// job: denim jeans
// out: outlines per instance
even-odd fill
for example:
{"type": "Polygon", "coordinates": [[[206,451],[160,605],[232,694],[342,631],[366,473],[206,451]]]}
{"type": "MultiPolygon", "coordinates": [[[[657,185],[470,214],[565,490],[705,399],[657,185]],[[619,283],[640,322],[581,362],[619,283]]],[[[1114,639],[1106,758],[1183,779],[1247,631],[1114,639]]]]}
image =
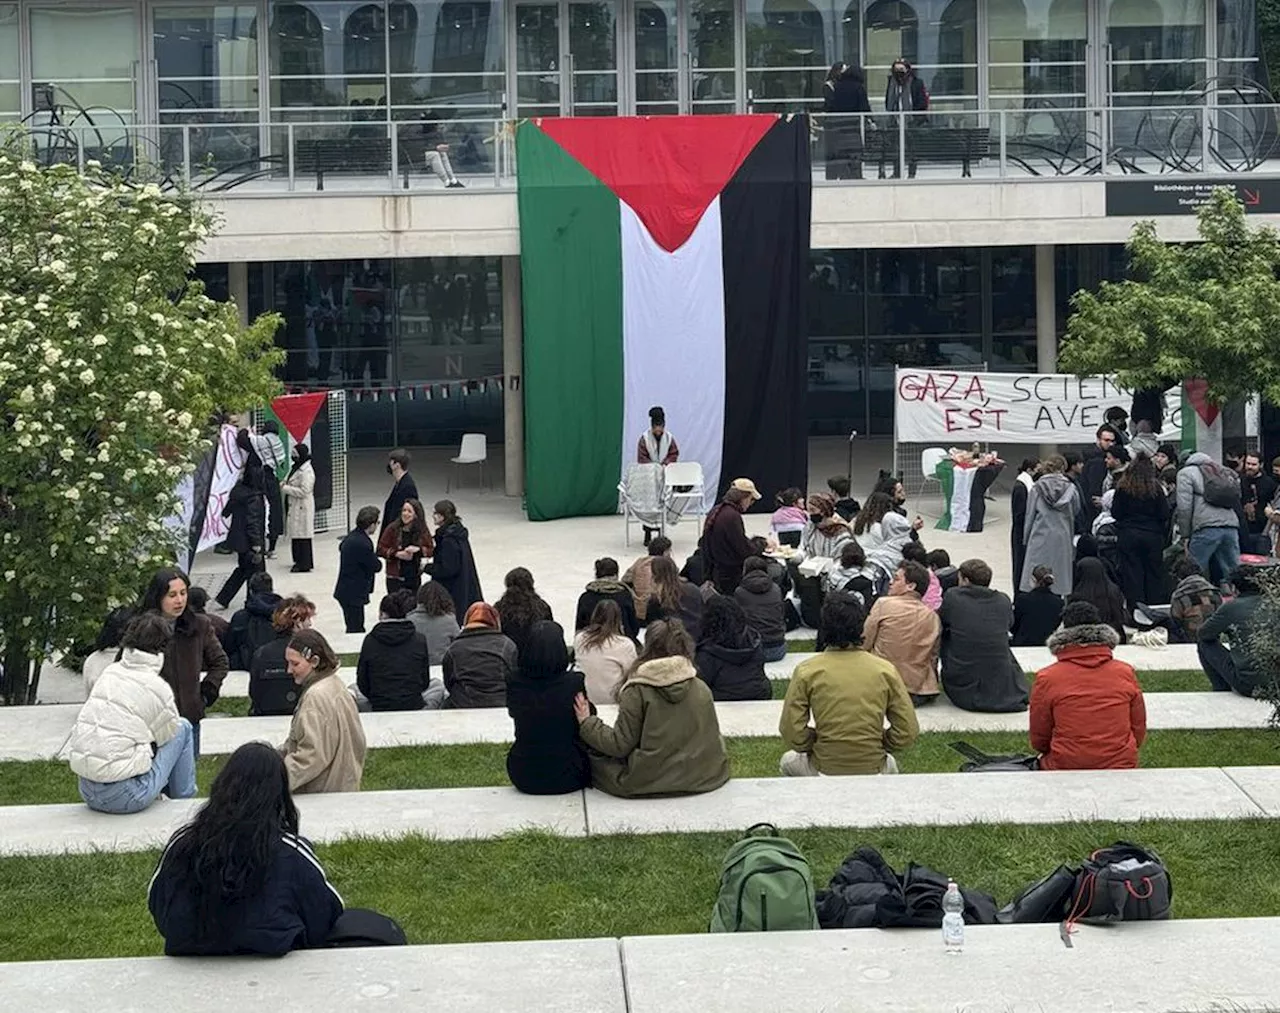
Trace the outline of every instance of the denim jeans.
{"type": "Polygon", "coordinates": [[[178,731],[174,738],[159,748],[148,771],[122,781],[109,783],[94,782],[82,777],[79,781],[79,790],[82,798],[91,810],[110,814],[132,814],[144,810],[164,791],[172,798],[187,798],[196,795],[196,779],[193,749],[193,728],[186,719],[180,717],[178,731]]]}
{"type": "Polygon", "coordinates": [[[1215,584],[1222,584],[1239,565],[1239,533],[1237,527],[1213,527],[1196,530],[1190,537],[1188,547],[1190,553],[1208,579],[1215,584]]]}
{"type": "Polygon", "coordinates": [[[1232,691],[1246,697],[1252,697],[1256,685],[1254,680],[1250,675],[1241,672],[1231,651],[1219,641],[1198,641],[1197,648],[1198,658],[1213,690],[1220,692],[1232,691]]]}

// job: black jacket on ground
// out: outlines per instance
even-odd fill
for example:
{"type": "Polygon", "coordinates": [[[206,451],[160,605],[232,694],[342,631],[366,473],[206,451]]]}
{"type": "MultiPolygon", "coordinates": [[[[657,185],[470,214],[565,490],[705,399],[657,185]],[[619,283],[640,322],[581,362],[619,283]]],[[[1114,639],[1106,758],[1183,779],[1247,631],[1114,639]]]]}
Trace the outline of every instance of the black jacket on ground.
{"type": "Polygon", "coordinates": [[[997,713],[1021,711],[1027,709],[1029,697],[1028,682],[1009,645],[1009,634],[1012,624],[1012,604],[1006,595],[992,588],[970,585],[957,587],[945,593],[938,613],[941,624],[941,678],[943,690],[955,706],[968,711],[997,713]]]}
{"type": "Polygon", "coordinates": [[[406,471],[394,485],[385,503],[383,511],[379,534],[385,532],[386,528],[399,519],[402,508],[409,499],[420,499],[413,476],[406,471]]]}
{"type": "Polygon", "coordinates": [[[518,669],[518,653],[515,644],[501,632],[487,628],[464,629],[459,632],[442,659],[443,679],[448,696],[442,707],[449,709],[500,707],[506,705],[506,689],[508,681],[518,669]]]}
{"type": "Polygon", "coordinates": [[[450,594],[455,604],[456,616],[460,626],[464,624],[466,612],[473,603],[484,600],[472,551],[469,542],[469,533],[459,520],[439,527],[435,534],[434,559],[424,568],[434,580],[439,581],[450,594]]]}
{"type": "Polygon", "coordinates": [[[273,848],[272,863],[262,887],[231,912],[227,925],[203,940],[199,937],[199,903],[190,878],[170,861],[173,840],[162,856],[148,893],[148,906],[156,926],[165,941],[164,954],[172,956],[202,956],[252,954],[280,956],[293,950],[324,947],[335,922],[344,910],[341,898],[330,885],[307,840],[284,832],[273,848]]]}
{"type": "Polygon", "coordinates": [[[339,569],[333,597],[344,606],[366,605],[374,588],[376,574],[381,570],[381,562],[377,557],[372,540],[364,530],[354,529],[343,538],[339,547],[339,569]]]}
{"type": "Polygon", "coordinates": [[[291,715],[295,710],[300,691],[288,672],[285,656],[287,646],[292,637],[292,632],[277,634],[272,641],[259,648],[255,653],[249,667],[249,682],[250,716],[281,715],[291,715]]]}
{"type": "Polygon", "coordinates": [[[746,614],[748,626],[757,633],[764,648],[774,647],[785,642],[786,626],[782,595],[777,585],[766,571],[755,570],[745,574],[732,596],[746,614]]]}
{"type": "Polygon", "coordinates": [[[251,488],[242,478],[232,489],[222,511],[222,516],[231,518],[226,543],[227,547],[237,554],[244,554],[252,552],[266,552],[266,508],[262,491],[251,488]]]}
{"type": "Polygon", "coordinates": [[[370,702],[373,711],[404,711],[419,710],[424,707],[423,695],[430,681],[430,662],[426,639],[408,619],[386,619],[375,624],[363,641],[357,666],[357,687],[370,702]]]}
{"type": "Polygon", "coordinates": [[[272,616],[282,600],[279,594],[268,592],[249,595],[244,608],[232,615],[224,643],[230,669],[248,670],[258,649],[276,638],[272,620],[272,616]]]}
{"type": "Polygon", "coordinates": [[[513,785],[522,793],[542,795],[564,794],[591,786],[590,766],[585,746],[580,737],[572,703],[576,694],[585,692],[583,674],[573,670],[555,673],[522,669],[511,676],[507,683],[507,708],[515,727],[514,741],[507,754],[506,768],[513,785]]]}
{"type": "Polygon", "coordinates": [[[752,629],[747,629],[747,642],[744,646],[733,648],[706,642],[698,644],[695,659],[698,676],[709,686],[715,701],[767,700],[772,698],[772,685],[765,672],[762,647],[758,633],[752,629]]]}
{"type": "Polygon", "coordinates": [[[640,624],[636,615],[634,598],[630,590],[618,580],[610,579],[603,579],[590,582],[578,600],[575,615],[575,633],[590,625],[592,614],[597,604],[606,600],[614,600],[622,613],[622,625],[624,634],[634,640],[638,635],[640,624]]]}
{"type": "Polygon", "coordinates": [[[1062,597],[1048,588],[1037,587],[1031,591],[1019,593],[1015,596],[1013,607],[1013,621],[1011,645],[1015,647],[1045,646],[1047,639],[1059,626],[1064,603],[1062,597]]]}

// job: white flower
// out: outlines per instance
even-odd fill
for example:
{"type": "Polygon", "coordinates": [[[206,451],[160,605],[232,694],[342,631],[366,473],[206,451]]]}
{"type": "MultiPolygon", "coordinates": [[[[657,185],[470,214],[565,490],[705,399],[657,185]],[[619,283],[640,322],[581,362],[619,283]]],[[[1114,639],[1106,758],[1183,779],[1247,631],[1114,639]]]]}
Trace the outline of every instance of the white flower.
{"type": "Polygon", "coordinates": [[[141,343],[134,346],[132,351],[135,356],[147,357],[151,355],[151,350],[148,345],[141,343]]]}
{"type": "Polygon", "coordinates": [[[52,399],[56,393],[56,389],[53,383],[49,381],[44,381],[41,386],[41,395],[46,399],[52,399]]]}
{"type": "Polygon", "coordinates": [[[190,413],[184,411],[179,413],[176,420],[179,427],[186,429],[190,427],[193,420],[190,413]]]}
{"type": "Polygon", "coordinates": [[[55,259],[47,266],[52,273],[60,274],[66,271],[68,266],[65,261],[59,259],[55,259]]]}
{"type": "MultiPolygon", "coordinates": [[[[66,317],[66,322],[69,329],[74,330],[80,326],[81,318],[81,314],[78,312],[69,312],[66,317]]],[[[95,338],[95,344],[97,343],[95,338]]]]}
{"type": "Polygon", "coordinates": [[[57,364],[61,357],[61,350],[55,346],[51,345],[46,345],[44,351],[44,359],[47,364],[52,365],[57,364]]]}
{"type": "Polygon", "coordinates": [[[74,451],[69,448],[64,448],[60,451],[60,455],[63,460],[70,462],[74,457],[74,451]]]}
{"type": "Polygon", "coordinates": [[[92,346],[97,347],[105,346],[109,341],[104,334],[96,334],[91,340],[92,346]]]}
{"type": "Polygon", "coordinates": [[[35,398],[34,390],[32,386],[28,385],[19,393],[18,400],[20,404],[30,404],[34,402],[35,398]]]}
{"type": "Polygon", "coordinates": [[[65,490],[63,494],[66,499],[73,502],[79,501],[80,497],[80,493],[78,487],[72,486],[65,490]]]}
{"type": "Polygon", "coordinates": [[[92,369],[85,368],[79,375],[79,380],[86,385],[92,384],[95,380],[95,375],[92,369]]]}
{"type": "MultiPolygon", "coordinates": [[[[95,481],[104,481],[105,475],[101,472],[94,471],[89,473],[90,480],[95,481]]],[[[93,541],[90,536],[90,541],[93,541]]]]}
{"type": "Polygon", "coordinates": [[[153,323],[160,327],[164,327],[167,322],[167,318],[162,314],[158,312],[150,314],[150,318],[153,323]]]}
{"type": "Polygon", "coordinates": [[[118,259],[119,253],[113,250],[107,250],[102,253],[100,261],[108,263],[118,259]]]}
{"type": "Polygon", "coordinates": [[[163,398],[158,392],[152,391],[146,395],[149,406],[153,409],[158,410],[163,406],[163,398]]]}
{"type": "Polygon", "coordinates": [[[70,595],[71,600],[76,603],[82,603],[84,600],[83,596],[77,592],[72,592],[70,595]]]}
{"type": "Polygon", "coordinates": [[[4,577],[6,581],[12,581],[16,579],[16,570],[9,570],[4,572],[4,577]]]}

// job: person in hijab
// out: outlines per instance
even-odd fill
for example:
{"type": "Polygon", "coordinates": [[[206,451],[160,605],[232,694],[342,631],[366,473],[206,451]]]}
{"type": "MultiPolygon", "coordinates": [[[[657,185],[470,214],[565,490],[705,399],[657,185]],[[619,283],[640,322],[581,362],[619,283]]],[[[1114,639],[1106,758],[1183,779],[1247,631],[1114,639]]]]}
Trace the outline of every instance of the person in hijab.
{"type": "Polygon", "coordinates": [[[314,529],[315,509],[314,491],[316,479],[309,448],[305,443],[298,443],[293,448],[292,457],[293,463],[289,474],[281,487],[281,492],[288,503],[288,508],[285,532],[291,540],[292,573],[310,573],[314,567],[313,546],[312,541],[314,529]]]}
{"type": "Polygon", "coordinates": [[[848,523],[836,513],[834,496],[825,492],[817,492],[807,497],[806,502],[809,520],[802,539],[802,547],[807,558],[814,556],[838,560],[845,544],[853,537],[848,523]]]}
{"type": "Polygon", "coordinates": [[[516,645],[502,633],[500,617],[492,605],[477,601],[466,610],[462,629],[445,652],[442,662],[444,683],[448,696],[443,706],[447,709],[501,707],[507,704],[507,684],[518,668],[518,651],[516,645]]]}
{"type": "Polygon", "coordinates": [[[519,666],[507,681],[507,707],[514,724],[515,736],[507,755],[506,768],[513,785],[523,793],[539,795],[565,794],[591,786],[590,765],[574,713],[574,698],[585,691],[583,674],[572,669],[562,627],[553,621],[539,620],[531,625],[519,657],[519,666]]]}

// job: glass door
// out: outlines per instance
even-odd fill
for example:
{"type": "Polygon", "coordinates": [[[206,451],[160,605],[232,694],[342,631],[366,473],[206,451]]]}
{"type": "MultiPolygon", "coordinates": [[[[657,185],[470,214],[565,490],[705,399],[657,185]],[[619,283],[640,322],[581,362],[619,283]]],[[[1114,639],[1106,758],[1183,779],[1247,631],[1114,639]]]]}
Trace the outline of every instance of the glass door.
{"type": "Polygon", "coordinates": [[[613,0],[568,0],[568,37],[565,63],[569,78],[567,91],[570,96],[570,108],[563,111],[567,114],[582,116],[616,116],[618,112],[618,72],[615,6],[613,0]]]}
{"type": "Polygon", "coordinates": [[[737,59],[738,30],[735,0],[688,0],[687,28],[688,42],[684,68],[689,98],[688,111],[694,114],[732,113],[737,111],[739,91],[736,68],[742,62],[737,59]]]}
{"type": "Polygon", "coordinates": [[[616,7],[613,0],[516,0],[514,23],[516,116],[617,115],[619,104],[616,7]]]}
{"type": "Polygon", "coordinates": [[[667,115],[679,113],[685,109],[687,100],[680,95],[681,76],[679,72],[679,20],[676,0],[635,0],[633,9],[634,47],[634,110],[636,115],[667,115]]]}
{"type": "Polygon", "coordinates": [[[561,75],[560,4],[555,0],[516,0],[514,21],[515,115],[517,119],[528,117],[561,115],[561,75]]]}

